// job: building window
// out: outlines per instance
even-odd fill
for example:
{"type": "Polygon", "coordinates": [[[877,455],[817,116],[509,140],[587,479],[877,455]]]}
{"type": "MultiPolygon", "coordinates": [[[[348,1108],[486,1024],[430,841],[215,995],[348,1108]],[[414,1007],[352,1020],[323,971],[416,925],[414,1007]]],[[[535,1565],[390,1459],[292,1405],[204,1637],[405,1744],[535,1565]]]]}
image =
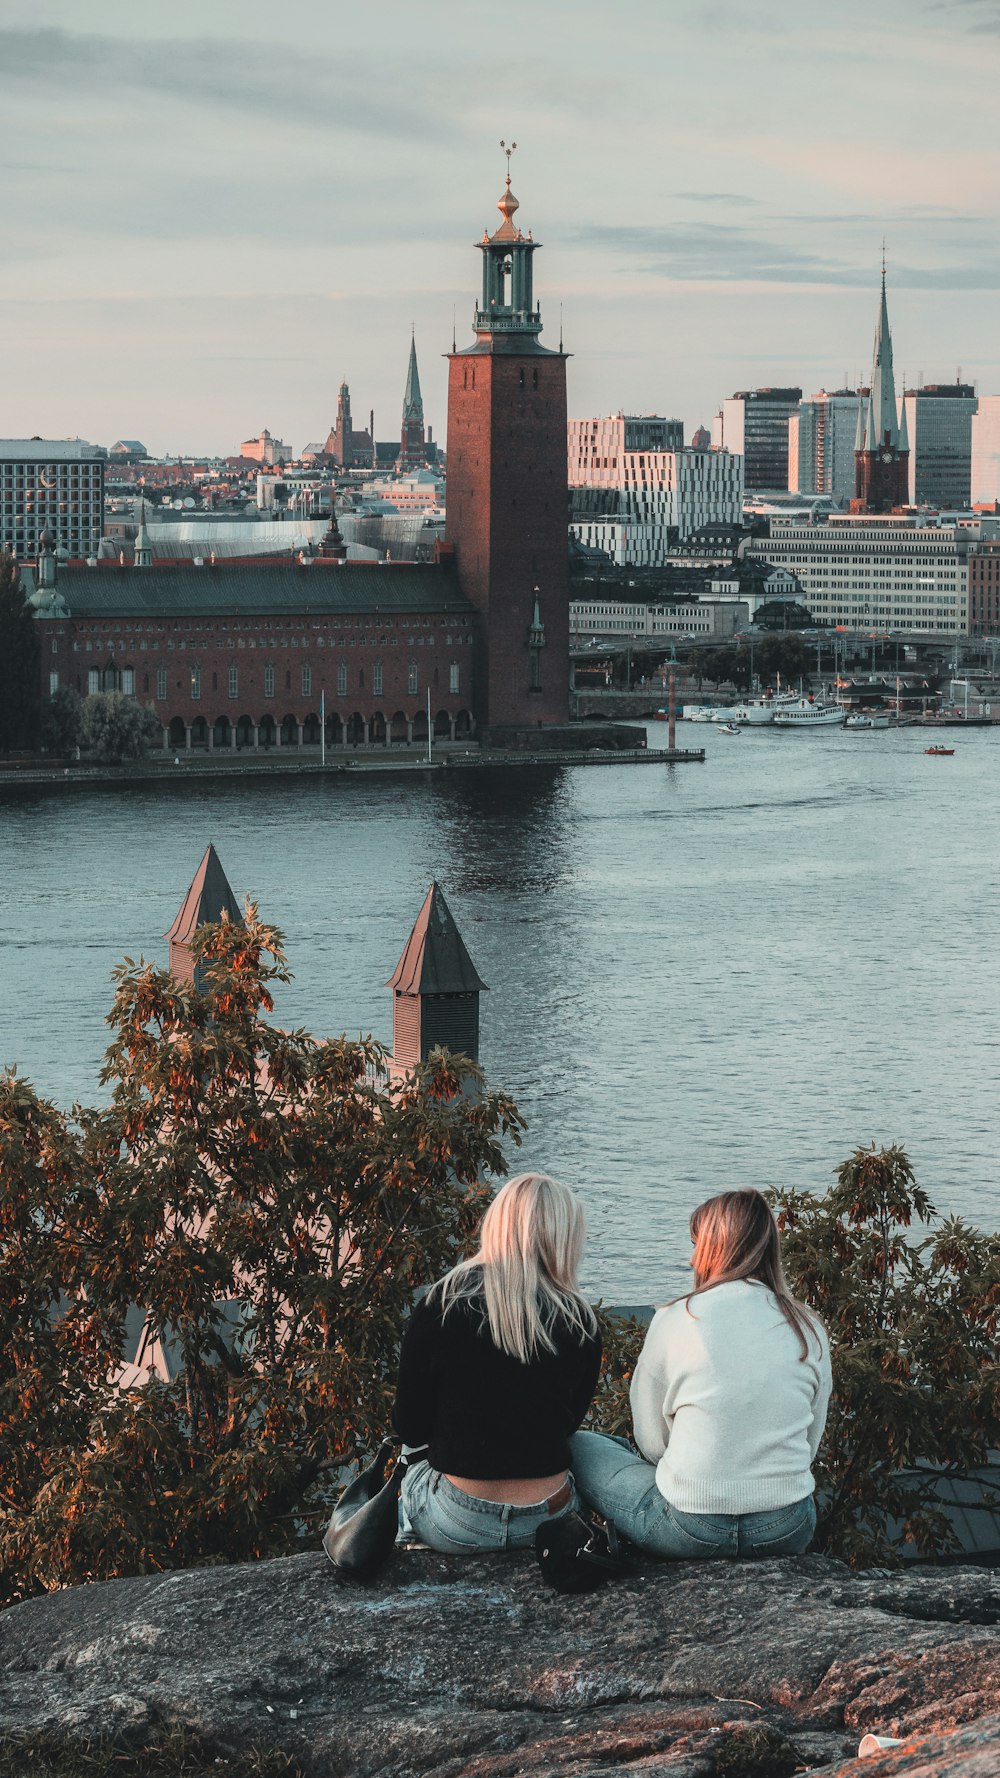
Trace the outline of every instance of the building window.
{"type": "Polygon", "coordinates": [[[376,663],[373,667],[373,694],[381,696],[383,692],[383,669],[381,663],[376,663]]]}
{"type": "Polygon", "coordinates": [[[191,695],[192,699],[197,700],[201,698],[201,668],[196,666],[191,669],[191,695]]]}
{"type": "Polygon", "coordinates": [[[235,699],[238,695],[239,683],[238,667],[234,666],[230,666],[228,673],[228,694],[231,699],[235,699]]]}
{"type": "Polygon", "coordinates": [[[419,689],[419,681],[418,666],[416,662],[410,662],[408,669],[408,694],[412,695],[417,693],[419,689]]]}
{"type": "Polygon", "coordinates": [[[124,695],[129,696],[134,696],[135,686],[135,677],[134,670],[129,668],[124,668],[121,674],[121,689],[124,695]]]}
{"type": "Polygon", "coordinates": [[[460,669],[458,664],[451,664],[449,668],[449,693],[454,694],[459,693],[460,687],[460,669]]]}
{"type": "Polygon", "coordinates": [[[57,671],[50,671],[49,676],[49,692],[50,696],[55,694],[59,687],[59,675],[57,671]]]}
{"type": "Polygon", "coordinates": [[[275,690],[275,670],[273,665],[264,667],[264,696],[269,699],[273,698],[275,690]]]}
{"type": "Polygon", "coordinates": [[[339,695],[346,695],[348,687],[348,679],[346,663],[339,663],[337,674],[337,690],[339,695]]]}
{"type": "Polygon", "coordinates": [[[167,677],[166,668],[157,669],[156,680],[156,695],[158,700],[165,700],[167,696],[167,677]]]}
{"type": "Polygon", "coordinates": [[[312,690],[312,674],[310,665],[301,667],[301,689],[302,695],[310,695],[312,690]]]}

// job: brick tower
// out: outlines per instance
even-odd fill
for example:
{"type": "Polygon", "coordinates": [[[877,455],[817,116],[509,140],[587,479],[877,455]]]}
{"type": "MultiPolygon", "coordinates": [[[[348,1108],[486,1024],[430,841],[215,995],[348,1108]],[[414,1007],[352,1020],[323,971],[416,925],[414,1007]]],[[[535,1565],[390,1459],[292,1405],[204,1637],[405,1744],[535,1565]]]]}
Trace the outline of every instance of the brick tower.
{"type": "Polygon", "coordinates": [[[908,502],[908,465],[909,453],[904,404],[902,422],[898,421],[894,381],[892,346],[886,299],[885,264],[883,258],[880,308],[876,330],[871,387],[867,405],[862,404],[859,414],[855,450],[855,497],[851,504],[852,511],[863,513],[887,513],[908,502]]]}
{"type": "Polygon", "coordinates": [[[508,174],[499,206],[501,226],[478,243],[482,256],[482,299],[474,314],[475,343],[449,355],[446,541],[454,546],[460,585],[481,616],[475,710],[481,736],[501,742],[515,731],[568,722],[569,634],[566,355],[540,345],[541,317],[532,295],[533,256],[538,245],[513,222],[519,206],[508,174]]]}
{"type": "Polygon", "coordinates": [[[243,915],[236,901],[214,846],[210,843],[175,920],[165,937],[169,940],[169,969],[179,981],[190,983],[199,988],[203,986],[201,969],[195,967],[192,942],[196,930],[203,924],[218,922],[224,912],[235,924],[242,924],[243,915]]]}
{"type": "Polygon", "coordinates": [[[434,1047],[442,1047],[479,1061],[479,995],[487,990],[473,964],[437,881],[431,885],[396,969],[388,984],[393,990],[393,1061],[398,1069],[408,1069],[427,1058],[434,1047]]]}

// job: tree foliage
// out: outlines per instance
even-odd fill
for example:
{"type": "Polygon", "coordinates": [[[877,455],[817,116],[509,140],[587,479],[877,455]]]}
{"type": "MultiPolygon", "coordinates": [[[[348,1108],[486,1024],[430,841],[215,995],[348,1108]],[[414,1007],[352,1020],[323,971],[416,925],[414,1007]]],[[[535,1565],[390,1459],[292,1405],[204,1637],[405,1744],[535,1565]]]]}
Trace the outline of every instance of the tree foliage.
{"type": "Polygon", "coordinates": [[[9,551],[0,552],[0,752],[34,748],[38,737],[40,696],[39,687],[39,647],[34,614],[24,599],[17,562],[9,551]]]}
{"type": "Polygon", "coordinates": [[[162,742],[162,727],[154,712],[119,692],[90,694],[82,704],[82,735],[84,744],[100,763],[114,763],[143,757],[148,748],[162,742]]]}
{"type": "Polygon", "coordinates": [[[104,1082],[112,1088],[110,1105],[65,1118],[12,1074],[0,1084],[0,1168],[4,1214],[0,1252],[0,1336],[13,1363],[0,1403],[0,1554],[8,1596],[34,1587],[287,1550],[325,1507],[338,1466],[376,1444],[387,1429],[401,1328],[415,1289],[443,1271],[465,1247],[487,1200],[482,1178],[506,1170],[501,1143],[522,1127],[512,1102],[486,1090],[473,1065],[437,1051],[423,1066],[390,1084],[384,1054],[372,1041],[320,1040],[269,1023],[272,984],[288,979],[280,936],[248,905],[246,923],[202,927],[194,942],[205,985],[199,990],[142,961],[118,970],[104,1082]],[[144,1316],[144,1349],[166,1357],[167,1378],[122,1372],[123,1337],[144,1316]]]}
{"type": "Polygon", "coordinates": [[[65,686],[56,688],[45,704],[42,713],[41,736],[43,745],[53,754],[64,756],[72,752],[83,741],[83,702],[78,692],[72,687],[65,686]]]}

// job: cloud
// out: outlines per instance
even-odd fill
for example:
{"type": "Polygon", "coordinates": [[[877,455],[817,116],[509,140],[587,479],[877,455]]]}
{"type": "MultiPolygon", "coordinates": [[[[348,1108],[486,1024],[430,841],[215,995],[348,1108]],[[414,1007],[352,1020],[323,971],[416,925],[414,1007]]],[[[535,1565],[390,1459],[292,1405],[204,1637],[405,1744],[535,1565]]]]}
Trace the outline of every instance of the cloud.
{"type": "Polygon", "coordinates": [[[951,15],[967,14],[964,26],[965,31],[970,34],[1000,35],[1000,0],[939,0],[938,4],[931,7],[930,12],[945,13],[951,15]]]}
{"type": "MultiPolygon", "coordinates": [[[[348,80],[332,57],[318,52],[307,56],[284,44],[258,44],[226,38],[138,40],[48,28],[0,30],[0,84],[9,90],[18,86],[49,92],[70,85],[77,96],[82,84],[92,105],[144,93],[202,109],[223,108],[294,127],[303,123],[320,127],[334,135],[338,130],[393,138],[432,137],[440,141],[452,133],[439,108],[380,96],[383,89],[376,68],[367,68],[353,56],[348,80]]],[[[234,153],[245,154],[246,144],[234,145],[234,153]]]]}
{"type": "Polygon", "coordinates": [[[755,205],[760,204],[762,200],[747,195],[728,192],[696,191],[681,191],[674,194],[678,199],[695,202],[746,205],[755,205]]]}

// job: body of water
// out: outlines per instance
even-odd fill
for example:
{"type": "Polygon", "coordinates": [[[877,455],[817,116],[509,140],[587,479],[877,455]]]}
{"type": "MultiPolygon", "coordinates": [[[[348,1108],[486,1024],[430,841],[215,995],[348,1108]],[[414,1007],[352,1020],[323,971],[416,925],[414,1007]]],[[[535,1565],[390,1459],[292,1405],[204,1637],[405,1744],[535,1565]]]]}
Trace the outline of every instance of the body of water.
{"type": "Polygon", "coordinates": [[[993,964],[1000,951],[1000,731],[951,732],[953,759],[926,758],[927,731],[724,734],[681,724],[683,740],[708,748],[705,765],[487,769],[411,780],[344,776],[0,793],[3,919],[0,925],[0,1062],[13,1064],[61,1104],[97,1098],[112,966],[126,953],[166,960],[165,933],[211,838],[239,899],[249,892],[285,934],[294,981],[279,997],[276,1017],[324,1033],[391,1035],[390,976],[431,879],[439,879],[490,995],[483,997],[482,1060],[492,1081],[513,1093],[530,1125],[519,1163],[553,1170],[581,1189],[589,1219],[585,1285],[618,1303],[662,1299],[685,1275],[687,1215],[700,1199],[732,1184],[823,1187],[857,1144],[902,1142],[938,1209],[995,1228],[1000,1222],[996,1121],[1000,1011],[993,964]]]}

